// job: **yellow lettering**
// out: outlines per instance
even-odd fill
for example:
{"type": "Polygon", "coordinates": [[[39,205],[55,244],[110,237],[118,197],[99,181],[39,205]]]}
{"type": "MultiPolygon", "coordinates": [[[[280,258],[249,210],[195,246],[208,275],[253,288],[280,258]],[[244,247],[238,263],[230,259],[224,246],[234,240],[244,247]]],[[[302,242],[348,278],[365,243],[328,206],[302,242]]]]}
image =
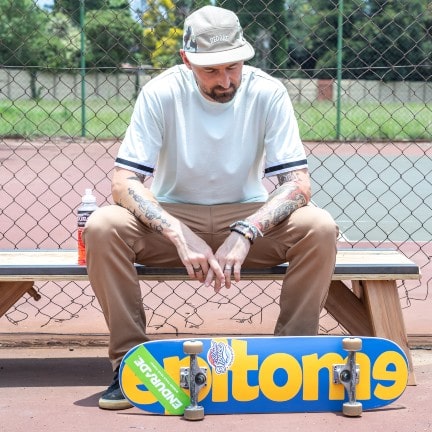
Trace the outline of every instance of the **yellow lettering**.
{"type": "Polygon", "coordinates": [[[145,391],[138,388],[138,386],[142,384],[138,379],[129,366],[125,365],[123,369],[122,376],[122,384],[124,387],[125,392],[130,400],[133,400],[135,404],[141,404],[145,405],[154,403],[158,400],[156,398],[150,391],[146,390],[145,391]]]}
{"type": "Polygon", "coordinates": [[[235,357],[233,365],[231,366],[232,376],[232,393],[235,400],[242,401],[250,401],[256,399],[259,395],[259,386],[250,386],[248,383],[248,371],[252,370],[256,371],[258,368],[258,355],[247,355],[247,342],[239,340],[232,340],[232,349],[233,348],[235,357]]]}
{"type": "Polygon", "coordinates": [[[303,357],[303,396],[304,400],[318,400],[319,388],[319,374],[322,369],[326,369],[329,382],[329,400],[344,400],[344,385],[337,385],[333,383],[333,365],[338,364],[344,364],[345,362],[340,354],[330,353],[322,356],[323,357],[318,358],[317,354],[308,355],[303,357]]]}
{"type": "Polygon", "coordinates": [[[373,367],[373,378],[380,381],[389,381],[390,385],[386,386],[380,383],[375,387],[374,395],[379,398],[385,400],[391,400],[400,396],[404,390],[408,379],[408,370],[406,362],[404,358],[401,354],[394,351],[387,351],[378,357],[373,367]],[[389,365],[394,365],[394,370],[388,370],[389,365]]]}
{"type": "Polygon", "coordinates": [[[269,355],[263,362],[260,368],[259,375],[259,381],[262,392],[269,399],[275,401],[284,401],[292,399],[300,390],[302,383],[302,370],[301,366],[293,356],[282,353],[269,355]],[[274,374],[278,369],[282,369],[286,371],[288,377],[286,382],[284,385],[278,386],[274,381],[274,374]]]}
{"type": "MultiPolygon", "coordinates": [[[[329,400],[343,400],[345,397],[345,390],[343,384],[334,384],[332,366],[338,364],[346,364],[348,358],[342,358],[339,354],[333,353],[329,353],[319,358],[316,354],[303,357],[303,398],[306,400],[318,400],[319,390],[319,371],[323,369],[328,369],[329,385],[329,400]]],[[[371,367],[369,357],[363,353],[357,353],[356,358],[356,363],[359,367],[359,382],[356,389],[356,395],[358,399],[366,400],[370,399],[371,388],[370,385],[370,371],[371,367]]]]}
{"type": "Polygon", "coordinates": [[[356,363],[359,367],[359,382],[356,388],[356,398],[360,400],[369,400],[371,396],[371,362],[369,357],[365,354],[361,352],[356,352],[356,363]]]}

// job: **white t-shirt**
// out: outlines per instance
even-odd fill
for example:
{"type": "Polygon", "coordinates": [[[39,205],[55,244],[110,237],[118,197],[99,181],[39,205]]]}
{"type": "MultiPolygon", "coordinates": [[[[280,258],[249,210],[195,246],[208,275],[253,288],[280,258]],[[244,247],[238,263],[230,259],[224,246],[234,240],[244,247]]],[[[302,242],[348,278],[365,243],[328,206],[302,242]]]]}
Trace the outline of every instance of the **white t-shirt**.
{"type": "Polygon", "coordinates": [[[248,66],[243,67],[242,81],[234,98],[228,103],[211,102],[201,95],[191,71],[182,64],[169,69],[147,83],[143,88],[137,100],[131,120],[114,165],[145,175],[155,175],[150,188],[160,202],[176,202],[208,205],[239,202],[263,202],[267,200],[268,194],[262,182],[263,170],[266,177],[307,167],[305,151],[299,136],[298,127],[288,93],[281,82],[258,69],[248,66]]]}

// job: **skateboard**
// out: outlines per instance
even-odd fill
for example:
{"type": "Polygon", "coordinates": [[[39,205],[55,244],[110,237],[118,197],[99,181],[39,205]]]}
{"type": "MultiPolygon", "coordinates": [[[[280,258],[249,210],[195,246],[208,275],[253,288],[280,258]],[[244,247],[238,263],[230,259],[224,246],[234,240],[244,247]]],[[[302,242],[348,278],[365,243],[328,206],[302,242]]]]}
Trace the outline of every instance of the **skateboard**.
{"type": "Polygon", "coordinates": [[[403,350],[395,343],[386,339],[371,337],[358,338],[335,336],[308,336],[304,337],[253,337],[180,339],[152,341],[135,346],[125,355],[120,366],[119,379],[123,394],[134,406],[150,413],[173,415],[183,415],[186,420],[202,420],[206,414],[273,413],[298,412],[339,412],[352,417],[361,415],[363,410],[375,409],[390,404],[401,396],[407,384],[408,374],[408,362],[403,350]]]}

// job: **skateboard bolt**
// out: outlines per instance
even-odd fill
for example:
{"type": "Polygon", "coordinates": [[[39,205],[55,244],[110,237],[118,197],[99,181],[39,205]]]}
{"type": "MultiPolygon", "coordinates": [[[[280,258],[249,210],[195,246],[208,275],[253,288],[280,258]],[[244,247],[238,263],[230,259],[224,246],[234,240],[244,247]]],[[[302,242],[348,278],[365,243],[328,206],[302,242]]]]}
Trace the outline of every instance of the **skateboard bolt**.
{"type": "Polygon", "coordinates": [[[195,375],[195,382],[197,385],[201,385],[205,384],[206,380],[206,378],[205,374],[201,373],[199,373],[195,375]]]}
{"type": "Polygon", "coordinates": [[[351,375],[350,371],[346,370],[345,370],[340,373],[340,380],[343,382],[349,382],[351,379],[351,375]]]}

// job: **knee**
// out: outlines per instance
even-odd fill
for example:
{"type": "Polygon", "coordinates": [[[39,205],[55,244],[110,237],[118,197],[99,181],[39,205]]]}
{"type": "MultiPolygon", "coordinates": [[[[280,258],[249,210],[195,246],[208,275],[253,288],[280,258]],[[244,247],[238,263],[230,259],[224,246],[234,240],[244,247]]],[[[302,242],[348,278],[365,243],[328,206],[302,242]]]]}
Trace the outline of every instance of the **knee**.
{"type": "Polygon", "coordinates": [[[303,229],[303,236],[311,238],[319,245],[336,244],[339,233],[339,228],[331,215],[326,210],[312,206],[306,206],[300,219],[301,220],[300,224],[303,229]]]}
{"type": "Polygon", "coordinates": [[[336,242],[339,234],[339,230],[338,226],[330,214],[326,210],[320,209],[316,209],[318,210],[318,214],[314,222],[313,229],[317,236],[324,241],[336,242]]]}
{"type": "Polygon", "coordinates": [[[109,240],[110,236],[114,231],[119,219],[114,214],[116,211],[115,206],[108,206],[99,208],[90,215],[85,226],[83,236],[86,246],[90,248],[92,244],[100,244],[109,240]]]}

